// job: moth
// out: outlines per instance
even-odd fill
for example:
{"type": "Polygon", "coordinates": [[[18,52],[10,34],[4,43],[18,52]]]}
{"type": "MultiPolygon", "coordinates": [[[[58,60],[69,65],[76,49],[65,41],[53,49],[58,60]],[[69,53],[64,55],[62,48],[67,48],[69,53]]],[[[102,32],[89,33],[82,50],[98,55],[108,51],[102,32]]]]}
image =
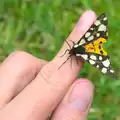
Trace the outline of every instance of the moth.
{"type": "Polygon", "coordinates": [[[106,41],[107,43],[108,35],[108,21],[107,17],[105,13],[102,13],[96,20],[93,24],[83,36],[76,44],[74,44],[73,48],[69,49],[71,50],[66,50],[69,51],[70,56],[68,57],[72,56],[76,56],[77,58],[79,57],[93,66],[99,69],[103,74],[110,75],[114,76],[114,71],[112,67],[111,66],[110,58],[107,53],[103,48],[102,46],[106,41]]]}

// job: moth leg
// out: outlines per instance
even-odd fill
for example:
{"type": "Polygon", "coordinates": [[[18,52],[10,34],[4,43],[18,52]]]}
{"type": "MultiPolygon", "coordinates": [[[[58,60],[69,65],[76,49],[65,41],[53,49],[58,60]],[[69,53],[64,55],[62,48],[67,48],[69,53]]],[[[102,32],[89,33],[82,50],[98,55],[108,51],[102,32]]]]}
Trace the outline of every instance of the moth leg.
{"type": "Polygon", "coordinates": [[[69,43],[67,42],[69,41],[65,41],[69,47],[71,49],[72,49],[69,43]]]}
{"type": "Polygon", "coordinates": [[[60,58],[64,56],[67,52],[68,51],[69,52],[71,50],[67,49],[64,53],[64,54],[60,56],[60,58]]]}
{"type": "Polygon", "coordinates": [[[68,60],[70,59],[71,55],[69,55],[66,61],[62,62],[64,63],[57,69],[60,69],[67,61],[68,60]]]}
{"type": "Polygon", "coordinates": [[[72,56],[71,58],[71,70],[72,68],[72,56]]]}
{"type": "Polygon", "coordinates": [[[72,45],[75,45],[75,42],[71,40],[68,41],[70,41],[74,44],[72,45]]]}
{"type": "Polygon", "coordinates": [[[79,65],[79,61],[75,56],[77,63],[77,65],[79,65]]]}
{"type": "Polygon", "coordinates": [[[77,65],[79,65],[79,59],[78,61],[77,57],[74,56],[75,59],[72,58],[74,57],[71,57],[71,69],[72,67],[72,60],[77,60],[76,61],[77,65]]]}

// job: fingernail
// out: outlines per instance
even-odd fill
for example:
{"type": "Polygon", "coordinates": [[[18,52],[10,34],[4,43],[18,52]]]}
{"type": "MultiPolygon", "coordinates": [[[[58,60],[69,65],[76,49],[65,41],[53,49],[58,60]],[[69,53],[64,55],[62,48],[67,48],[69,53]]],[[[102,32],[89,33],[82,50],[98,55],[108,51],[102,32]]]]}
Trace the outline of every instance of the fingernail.
{"type": "Polygon", "coordinates": [[[83,13],[80,17],[76,25],[76,28],[80,28],[80,33],[84,34],[86,30],[85,25],[86,27],[86,21],[84,20],[88,19],[89,11],[87,11],[83,13]]]}
{"type": "Polygon", "coordinates": [[[85,82],[83,81],[84,80],[80,81],[77,83],[76,84],[74,87],[70,97],[69,102],[73,108],[77,109],[81,112],[85,112],[88,108],[88,107],[92,100],[93,91],[93,87],[91,83],[85,82]]]}

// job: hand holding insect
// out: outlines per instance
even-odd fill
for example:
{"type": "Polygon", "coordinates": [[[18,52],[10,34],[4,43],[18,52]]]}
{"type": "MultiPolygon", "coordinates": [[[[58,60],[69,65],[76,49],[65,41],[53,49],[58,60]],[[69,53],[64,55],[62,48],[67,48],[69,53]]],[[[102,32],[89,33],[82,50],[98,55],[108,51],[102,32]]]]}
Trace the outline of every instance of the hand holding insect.
{"type": "MultiPolygon", "coordinates": [[[[67,57],[67,54],[61,58],[59,57],[68,47],[65,43],[60,51],[54,59],[49,63],[42,60],[36,58],[27,53],[23,52],[16,52],[12,54],[1,64],[0,71],[0,108],[0,120],[46,120],[49,114],[52,113],[51,120],[65,120],[69,119],[74,120],[86,120],[89,111],[93,96],[93,92],[94,88],[91,82],[84,78],[77,79],[77,76],[83,64],[80,60],[80,65],[78,66],[75,61],[72,62],[73,66],[71,70],[70,63],[70,59],[59,69],[59,67],[64,61],[67,57]]],[[[81,38],[95,20],[95,13],[91,11],[86,11],[82,16],[67,40],[74,40],[75,44],[81,38]],[[88,20],[89,17],[89,22],[88,20]]]]}

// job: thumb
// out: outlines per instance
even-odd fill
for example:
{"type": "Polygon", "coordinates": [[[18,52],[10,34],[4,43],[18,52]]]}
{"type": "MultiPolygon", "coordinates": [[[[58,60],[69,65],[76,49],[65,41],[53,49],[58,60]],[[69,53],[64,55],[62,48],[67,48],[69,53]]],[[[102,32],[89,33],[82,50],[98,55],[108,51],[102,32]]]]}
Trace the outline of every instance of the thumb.
{"type": "Polygon", "coordinates": [[[94,88],[91,82],[85,79],[81,78],[82,79],[77,80],[72,86],[69,90],[65,97],[64,98],[54,112],[52,116],[52,120],[87,120],[87,118],[91,104],[93,96],[93,92],[94,88]]]}

